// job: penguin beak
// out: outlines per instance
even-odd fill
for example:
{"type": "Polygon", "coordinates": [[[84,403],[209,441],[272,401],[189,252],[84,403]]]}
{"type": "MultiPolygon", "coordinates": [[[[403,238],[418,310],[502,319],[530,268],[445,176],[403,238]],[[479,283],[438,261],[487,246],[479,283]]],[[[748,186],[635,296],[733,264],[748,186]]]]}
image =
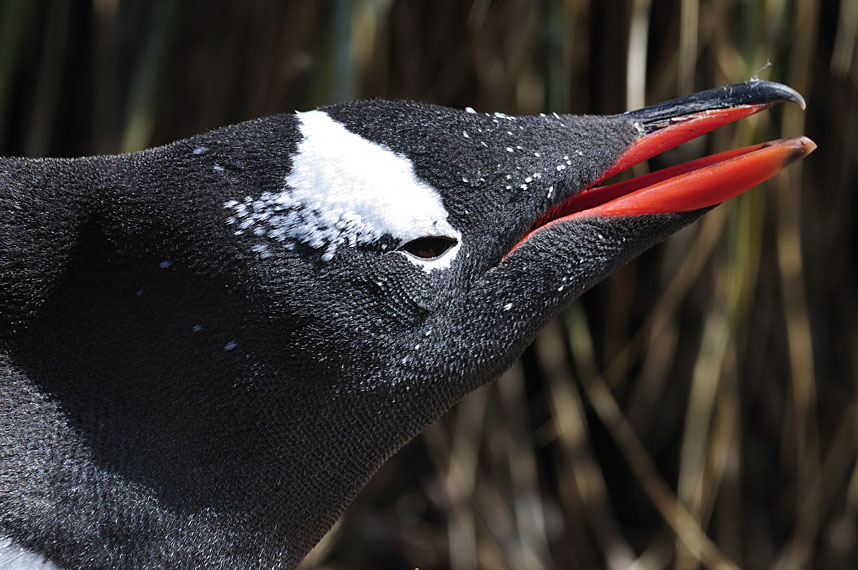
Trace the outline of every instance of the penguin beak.
{"type": "Polygon", "coordinates": [[[788,165],[806,156],[817,147],[808,137],[783,139],[720,153],[614,184],[598,186],[600,182],[645,160],[728,123],[736,121],[783,102],[793,102],[805,109],[805,102],[797,92],[781,84],[764,81],[755,81],[706,91],[623,114],[618,117],[631,119],[641,135],[617,160],[592,187],[587,188],[548,210],[532,227],[513,249],[547,226],[592,216],[611,217],[627,217],[695,211],[716,205],[746,191],[773,176],[788,165]]]}

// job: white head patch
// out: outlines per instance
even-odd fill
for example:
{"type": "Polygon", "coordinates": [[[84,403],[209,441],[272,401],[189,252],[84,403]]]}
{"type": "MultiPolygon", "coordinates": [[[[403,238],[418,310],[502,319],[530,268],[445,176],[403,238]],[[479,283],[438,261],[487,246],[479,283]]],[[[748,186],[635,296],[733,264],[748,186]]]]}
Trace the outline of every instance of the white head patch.
{"type": "MultiPolygon", "coordinates": [[[[231,200],[224,205],[235,212],[227,221],[238,226],[238,233],[249,233],[290,246],[297,241],[315,248],[324,248],[323,259],[330,260],[340,245],[353,246],[372,242],[388,234],[400,244],[422,237],[444,236],[456,239],[458,244],[437,259],[425,260],[402,254],[428,271],[449,266],[461,246],[461,234],[448,223],[448,215],[437,190],[417,177],[409,159],[351,132],[323,111],[297,113],[303,138],[292,158],[292,167],[281,192],[265,192],[258,198],[246,197],[243,201],[231,200]]],[[[264,256],[268,251],[268,243],[259,243],[253,249],[264,256]]]]}

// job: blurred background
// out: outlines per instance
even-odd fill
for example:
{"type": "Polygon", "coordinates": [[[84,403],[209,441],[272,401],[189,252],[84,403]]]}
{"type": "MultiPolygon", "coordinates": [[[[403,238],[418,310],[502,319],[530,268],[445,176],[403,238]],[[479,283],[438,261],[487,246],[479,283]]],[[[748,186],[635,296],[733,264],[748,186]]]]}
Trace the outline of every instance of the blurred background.
{"type": "Polygon", "coordinates": [[[820,145],[816,153],[763,186],[716,209],[586,294],[553,323],[502,380],[474,393],[386,464],[302,567],[306,570],[469,569],[858,568],[858,277],[858,207],[858,0],[764,0],[403,0],[325,1],[5,0],[0,2],[0,156],[67,156],[134,151],[254,117],[358,98],[403,98],[512,114],[547,112],[612,114],[703,89],[758,77],[787,83],[807,97],[807,112],[786,105],[733,124],[649,162],[652,169],[767,139],[807,134],[820,145]]]}

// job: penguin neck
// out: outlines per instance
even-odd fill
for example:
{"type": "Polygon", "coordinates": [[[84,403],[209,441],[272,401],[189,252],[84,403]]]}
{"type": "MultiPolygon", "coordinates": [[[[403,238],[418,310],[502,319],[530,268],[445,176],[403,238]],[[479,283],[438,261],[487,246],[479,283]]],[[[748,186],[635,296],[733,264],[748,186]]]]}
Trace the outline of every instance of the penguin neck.
{"type": "MultiPolygon", "coordinates": [[[[154,257],[147,270],[113,257],[110,245],[89,237],[84,257],[77,256],[27,331],[9,343],[10,360],[27,373],[3,388],[2,398],[16,409],[38,411],[39,421],[11,421],[33,426],[25,440],[45,442],[41,450],[18,440],[22,460],[57,470],[48,477],[18,481],[22,488],[47,495],[67,516],[57,517],[67,537],[92,524],[92,512],[118,526],[113,536],[131,536],[135,543],[105,547],[139,552],[138,561],[167,545],[198,560],[235,558],[237,568],[249,559],[300,560],[340,512],[403,435],[390,426],[365,416],[365,408],[335,389],[339,368],[333,370],[290,344],[290,324],[256,327],[255,308],[222,283],[194,279],[180,267],[161,268],[154,257]],[[62,461],[44,461],[45,456],[63,457],[62,461]]],[[[58,522],[24,520],[34,512],[21,507],[21,527],[55,528],[58,522]]]]}

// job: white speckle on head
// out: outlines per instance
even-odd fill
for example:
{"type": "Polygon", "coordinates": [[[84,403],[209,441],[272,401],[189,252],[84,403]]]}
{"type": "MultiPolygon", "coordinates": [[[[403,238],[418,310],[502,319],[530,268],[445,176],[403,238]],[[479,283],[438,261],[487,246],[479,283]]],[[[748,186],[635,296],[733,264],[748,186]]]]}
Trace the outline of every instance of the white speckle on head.
{"type": "Polygon", "coordinates": [[[224,347],[225,352],[226,351],[230,351],[236,348],[237,344],[235,341],[229,341],[224,347]]]}
{"type": "Polygon", "coordinates": [[[566,285],[560,285],[557,289],[558,292],[562,292],[564,290],[565,286],[566,285]]]}
{"type": "MultiPolygon", "coordinates": [[[[256,244],[252,247],[252,251],[260,255],[263,259],[268,258],[272,256],[267,244],[256,244]]],[[[262,235],[262,233],[257,233],[257,230],[263,228],[256,228],[253,233],[257,235],[262,235]]]]}
{"type": "Polygon", "coordinates": [[[197,146],[197,147],[193,149],[192,153],[195,155],[200,155],[205,154],[209,150],[207,147],[203,146],[197,146]]]}
{"type": "Polygon", "coordinates": [[[213,169],[218,172],[222,172],[224,171],[224,167],[218,164],[214,164],[213,169]]]}
{"type": "Polygon", "coordinates": [[[535,152],[534,155],[535,157],[540,158],[541,156],[542,155],[538,152],[535,152]]]}
{"type": "Polygon", "coordinates": [[[510,302],[510,303],[505,304],[503,307],[503,311],[509,311],[513,307],[513,303],[510,302]]]}
{"type": "Polygon", "coordinates": [[[560,164],[562,165],[558,165],[556,168],[557,171],[561,171],[565,169],[566,167],[566,165],[560,164]]]}
{"type": "Polygon", "coordinates": [[[463,137],[466,138],[470,138],[470,137],[467,131],[463,130],[463,137]]]}
{"type": "Polygon", "coordinates": [[[512,147],[506,147],[506,151],[511,153],[515,151],[514,150],[512,147]]]}
{"type": "Polygon", "coordinates": [[[448,214],[437,190],[416,176],[413,165],[409,159],[350,131],[323,111],[316,110],[297,114],[302,138],[293,157],[291,169],[282,192],[266,192],[246,205],[232,200],[224,205],[234,211],[234,217],[242,220],[240,227],[258,226],[264,228],[264,236],[279,242],[300,242],[317,249],[324,249],[322,260],[332,259],[338,247],[369,244],[388,234],[400,244],[426,236],[446,236],[457,240],[457,244],[438,259],[426,260],[402,253],[412,262],[428,271],[449,266],[461,247],[461,235],[448,221],[448,214]]]}
{"type": "Polygon", "coordinates": [[[476,111],[471,107],[469,106],[465,108],[465,110],[466,112],[472,114],[476,114],[476,111]]]}
{"type": "Polygon", "coordinates": [[[172,264],[172,261],[168,260],[164,260],[159,263],[159,267],[163,269],[169,268],[172,264]]]}
{"type": "Polygon", "coordinates": [[[198,324],[197,324],[192,327],[192,331],[195,332],[199,332],[202,330],[202,326],[198,324]]]}
{"type": "Polygon", "coordinates": [[[526,183],[528,183],[532,182],[533,178],[531,177],[526,177],[525,180],[526,183]]]}
{"type": "Polygon", "coordinates": [[[553,195],[554,191],[554,187],[553,185],[549,187],[549,188],[547,196],[550,199],[553,195]]]}

